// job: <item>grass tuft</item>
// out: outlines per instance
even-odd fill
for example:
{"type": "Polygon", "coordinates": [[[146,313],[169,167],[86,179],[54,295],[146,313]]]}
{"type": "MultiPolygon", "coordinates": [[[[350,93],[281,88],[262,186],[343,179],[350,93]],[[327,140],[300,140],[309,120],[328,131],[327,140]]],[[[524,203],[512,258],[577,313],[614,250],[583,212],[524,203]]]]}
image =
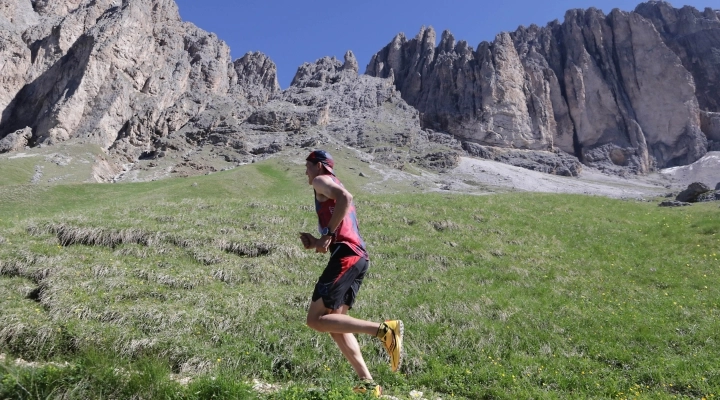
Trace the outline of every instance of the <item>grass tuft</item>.
{"type": "Polygon", "coordinates": [[[242,257],[254,257],[269,256],[274,249],[274,246],[266,243],[260,242],[250,244],[231,242],[227,242],[223,240],[219,240],[217,246],[224,251],[242,257]]]}

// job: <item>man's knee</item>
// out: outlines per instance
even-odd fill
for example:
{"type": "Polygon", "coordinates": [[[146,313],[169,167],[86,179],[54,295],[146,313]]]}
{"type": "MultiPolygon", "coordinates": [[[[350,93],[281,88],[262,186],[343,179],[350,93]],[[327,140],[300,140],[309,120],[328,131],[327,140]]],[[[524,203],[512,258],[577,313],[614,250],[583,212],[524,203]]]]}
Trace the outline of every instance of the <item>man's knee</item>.
{"type": "Polygon", "coordinates": [[[323,316],[328,313],[328,311],[324,304],[323,299],[318,299],[311,303],[307,314],[306,323],[307,326],[319,332],[326,332],[323,328],[322,319],[323,316]]]}
{"type": "Polygon", "coordinates": [[[318,315],[308,314],[306,320],[306,325],[310,328],[319,332],[323,332],[321,328],[321,320],[320,322],[321,315],[318,315]]]}

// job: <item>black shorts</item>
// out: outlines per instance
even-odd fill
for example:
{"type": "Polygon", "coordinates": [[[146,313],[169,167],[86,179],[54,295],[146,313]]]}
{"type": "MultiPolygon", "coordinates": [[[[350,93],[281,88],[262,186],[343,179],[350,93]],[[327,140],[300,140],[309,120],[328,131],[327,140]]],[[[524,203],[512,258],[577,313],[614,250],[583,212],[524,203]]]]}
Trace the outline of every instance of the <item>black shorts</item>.
{"type": "Polygon", "coordinates": [[[329,248],[332,254],[327,266],[316,284],[312,297],[312,301],[314,302],[321,298],[326,308],[334,310],[338,309],[343,305],[347,305],[352,308],[363,279],[370,263],[365,257],[356,255],[350,247],[344,244],[339,244],[329,248]]]}

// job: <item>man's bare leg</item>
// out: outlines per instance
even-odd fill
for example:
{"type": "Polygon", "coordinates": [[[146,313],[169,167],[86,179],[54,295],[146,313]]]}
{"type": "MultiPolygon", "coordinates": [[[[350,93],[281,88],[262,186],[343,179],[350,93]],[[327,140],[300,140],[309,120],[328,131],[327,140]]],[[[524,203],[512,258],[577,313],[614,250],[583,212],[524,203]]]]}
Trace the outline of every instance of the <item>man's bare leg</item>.
{"type": "Polygon", "coordinates": [[[374,329],[373,336],[377,331],[379,324],[353,318],[347,315],[348,310],[348,306],[344,304],[341,308],[334,310],[325,308],[323,301],[320,299],[312,303],[308,315],[308,326],[321,332],[328,332],[337,345],[344,356],[349,362],[360,379],[365,379],[372,380],[372,376],[367,367],[363,357],[358,343],[354,333],[365,333],[357,330],[358,328],[367,330],[370,328],[374,329]],[[333,329],[344,330],[352,330],[349,332],[334,332],[333,329]]]}
{"type": "MultiPolygon", "coordinates": [[[[403,323],[399,320],[385,321],[383,324],[353,318],[346,314],[347,307],[336,310],[327,309],[321,298],[311,303],[307,318],[307,325],[316,331],[337,334],[345,334],[364,333],[380,338],[389,355],[393,372],[398,370],[401,362],[402,352],[403,323]],[[383,327],[383,332],[378,332],[382,324],[383,327]]],[[[354,353],[353,344],[357,349],[359,355],[359,346],[355,337],[343,341],[343,343],[350,343],[348,360],[353,364],[354,353]]],[[[344,346],[333,335],[333,339],[338,343],[345,356],[344,346]]]]}
{"type": "Polygon", "coordinates": [[[330,333],[330,335],[336,343],[345,357],[350,363],[353,368],[360,379],[372,380],[373,379],[368,369],[361,353],[359,345],[354,334],[348,333],[340,334],[342,333],[330,333]]]}
{"type": "MultiPolygon", "coordinates": [[[[367,367],[361,352],[359,344],[354,334],[350,333],[330,333],[330,335],[336,343],[345,357],[350,363],[353,368],[360,379],[372,380],[372,377],[367,367]]],[[[347,315],[348,311],[348,306],[344,305],[339,310],[330,310],[329,314],[340,314],[347,315]]]]}
{"type": "Polygon", "coordinates": [[[330,333],[363,333],[374,336],[376,335],[380,326],[380,323],[362,320],[352,317],[343,312],[338,313],[326,308],[321,298],[311,303],[307,318],[307,325],[316,331],[330,333]]]}

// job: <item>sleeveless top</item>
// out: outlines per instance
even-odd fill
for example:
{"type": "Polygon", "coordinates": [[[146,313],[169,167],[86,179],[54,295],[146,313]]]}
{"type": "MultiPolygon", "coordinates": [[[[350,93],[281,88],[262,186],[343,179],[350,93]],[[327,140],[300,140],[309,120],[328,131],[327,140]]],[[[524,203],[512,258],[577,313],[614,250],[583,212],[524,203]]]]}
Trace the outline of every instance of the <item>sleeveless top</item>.
{"type": "MultiPolygon", "coordinates": [[[[353,202],[350,202],[347,214],[335,231],[336,236],[332,244],[346,244],[356,255],[369,259],[368,254],[365,248],[365,244],[360,234],[356,214],[356,210],[353,202]]],[[[323,202],[317,201],[317,194],[315,191],[314,195],[316,210],[318,217],[318,230],[320,234],[323,228],[328,226],[334,211],[336,202],[334,199],[328,199],[323,202]]],[[[331,179],[342,187],[344,187],[340,181],[335,176],[329,175],[331,179]]]]}

